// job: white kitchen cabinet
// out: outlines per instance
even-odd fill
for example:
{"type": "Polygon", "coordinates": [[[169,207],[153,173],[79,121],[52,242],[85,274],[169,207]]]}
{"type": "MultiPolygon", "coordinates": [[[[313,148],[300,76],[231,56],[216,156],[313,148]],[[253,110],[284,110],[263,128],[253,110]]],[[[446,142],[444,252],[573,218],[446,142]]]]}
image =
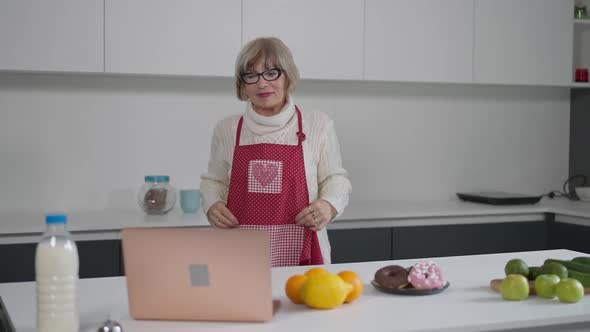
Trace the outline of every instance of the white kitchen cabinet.
{"type": "Polygon", "coordinates": [[[365,79],[370,80],[414,81],[431,82],[457,82],[466,83],[472,81],[473,33],[473,0],[421,0],[366,0],[365,18],[366,22],[365,35],[365,79]]]}
{"type": "Polygon", "coordinates": [[[276,36],[285,42],[292,52],[302,78],[315,79],[358,80],[362,79],[363,65],[363,0],[243,0],[243,39],[244,43],[261,36],[276,36]]]}
{"type": "Polygon", "coordinates": [[[235,60],[241,45],[241,0],[167,0],[105,0],[105,71],[111,73],[125,73],[212,76],[233,76],[235,60]]]}
{"type": "Polygon", "coordinates": [[[22,1],[18,0],[2,0],[0,4],[0,70],[17,70],[81,72],[102,72],[104,68],[103,49],[103,0],[96,0],[79,1],[75,0],[55,0],[51,1],[35,0],[22,1]]]}
{"type": "Polygon", "coordinates": [[[475,38],[474,61],[474,82],[479,83],[541,85],[570,85],[572,80],[573,0],[475,0],[475,38]]]}

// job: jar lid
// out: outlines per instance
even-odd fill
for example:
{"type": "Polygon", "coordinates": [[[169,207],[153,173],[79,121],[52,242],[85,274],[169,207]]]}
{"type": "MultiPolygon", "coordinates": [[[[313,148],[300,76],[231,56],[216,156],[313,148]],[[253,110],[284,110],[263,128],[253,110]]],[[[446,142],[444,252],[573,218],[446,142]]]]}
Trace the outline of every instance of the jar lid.
{"type": "Polygon", "coordinates": [[[61,214],[48,214],[50,215],[46,215],[46,223],[49,224],[65,224],[67,221],[67,215],[61,214]]]}
{"type": "Polygon", "coordinates": [[[163,182],[168,183],[170,179],[170,177],[166,175],[149,175],[144,177],[145,182],[163,182]]]}

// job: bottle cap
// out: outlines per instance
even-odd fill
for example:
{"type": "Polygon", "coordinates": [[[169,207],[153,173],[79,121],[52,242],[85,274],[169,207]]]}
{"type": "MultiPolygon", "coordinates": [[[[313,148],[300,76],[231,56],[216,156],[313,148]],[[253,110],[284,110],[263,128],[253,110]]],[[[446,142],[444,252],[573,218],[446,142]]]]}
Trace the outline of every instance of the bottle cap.
{"type": "Polygon", "coordinates": [[[144,177],[145,182],[169,182],[170,178],[169,176],[165,175],[149,175],[144,177]]]}
{"type": "Polygon", "coordinates": [[[49,224],[65,224],[67,221],[67,215],[61,214],[48,214],[50,215],[46,215],[46,223],[49,224]]]}

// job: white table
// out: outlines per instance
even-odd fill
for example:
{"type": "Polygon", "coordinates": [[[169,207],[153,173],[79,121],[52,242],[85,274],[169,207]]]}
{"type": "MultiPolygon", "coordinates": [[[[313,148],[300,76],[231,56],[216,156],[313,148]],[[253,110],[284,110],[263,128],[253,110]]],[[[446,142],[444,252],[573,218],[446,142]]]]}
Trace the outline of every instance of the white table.
{"type": "MultiPolygon", "coordinates": [[[[273,280],[273,296],[281,300],[281,308],[270,323],[134,321],[129,317],[125,277],[89,279],[80,280],[80,303],[82,331],[95,331],[99,323],[109,315],[123,324],[124,332],[187,331],[276,331],[295,332],[320,330],[329,331],[472,331],[509,330],[528,327],[535,331],[590,331],[590,295],[575,304],[566,304],[533,296],[524,301],[505,301],[489,288],[489,280],[502,277],[506,260],[517,257],[524,259],[530,265],[541,265],[545,258],[570,259],[584,254],[566,250],[545,251],[438,258],[433,259],[444,269],[451,286],[438,295],[413,297],[387,294],[378,291],[369,284],[378,268],[393,263],[408,266],[418,261],[417,259],[328,265],[327,269],[332,272],[351,270],[358,272],[365,283],[365,293],[355,302],[328,311],[310,309],[302,305],[293,305],[284,295],[284,283],[291,275],[304,272],[306,267],[277,268],[272,270],[273,280]]],[[[18,331],[34,331],[35,317],[35,282],[0,284],[0,293],[18,331]]]]}

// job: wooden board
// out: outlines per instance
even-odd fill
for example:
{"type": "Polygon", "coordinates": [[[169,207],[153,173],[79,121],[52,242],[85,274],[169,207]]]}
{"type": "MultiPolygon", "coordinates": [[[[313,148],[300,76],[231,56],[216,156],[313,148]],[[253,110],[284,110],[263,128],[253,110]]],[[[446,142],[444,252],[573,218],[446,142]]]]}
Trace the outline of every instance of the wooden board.
{"type": "MultiPolygon", "coordinates": [[[[490,281],[490,288],[497,292],[500,292],[501,288],[501,284],[503,280],[504,279],[494,279],[490,281]]],[[[536,295],[535,286],[535,282],[533,281],[529,281],[529,286],[530,290],[529,295],[536,295]]],[[[590,294],[590,288],[585,288],[585,294],[590,294]]]]}

